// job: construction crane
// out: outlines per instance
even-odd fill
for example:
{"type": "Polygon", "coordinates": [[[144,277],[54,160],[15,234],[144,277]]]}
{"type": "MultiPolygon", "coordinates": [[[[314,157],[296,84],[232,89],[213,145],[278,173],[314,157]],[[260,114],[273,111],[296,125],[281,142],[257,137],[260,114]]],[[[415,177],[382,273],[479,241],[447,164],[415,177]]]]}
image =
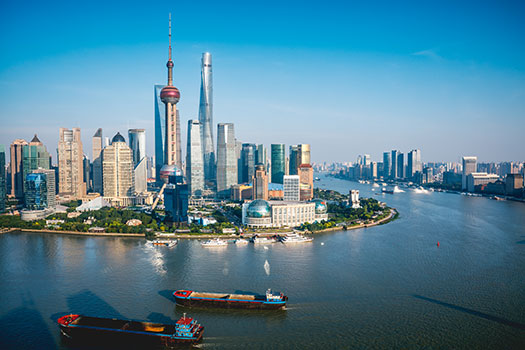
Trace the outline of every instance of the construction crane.
{"type": "Polygon", "coordinates": [[[161,189],[158,194],[158,195],[153,204],[151,210],[153,212],[157,205],[160,199],[163,194],[164,191],[167,184],[168,183],[164,183],[161,188],[161,189]]]}

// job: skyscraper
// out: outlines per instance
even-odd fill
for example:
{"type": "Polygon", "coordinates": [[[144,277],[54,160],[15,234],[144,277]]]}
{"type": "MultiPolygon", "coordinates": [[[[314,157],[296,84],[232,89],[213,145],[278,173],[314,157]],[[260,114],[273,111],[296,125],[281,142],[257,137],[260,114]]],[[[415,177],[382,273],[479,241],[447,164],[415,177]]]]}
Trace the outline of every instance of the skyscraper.
{"type": "Polygon", "coordinates": [[[212,60],[211,55],[208,51],[202,54],[201,65],[201,86],[200,93],[199,116],[199,121],[201,124],[201,141],[204,163],[204,175],[206,181],[213,181],[215,178],[215,156],[214,152],[213,125],[213,102],[212,67],[212,60]]]}
{"type": "Polygon", "coordinates": [[[268,200],[268,176],[266,172],[266,169],[264,165],[258,162],[255,169],[255,173],[253,179],[253,199],[259,199],[268,200]]]}
{"type": "Polygon", "coordinates": [[[302,201],[313,200],[313,186],[314,172],[312,166],[309,164],[301,164],[299,167],[300,187],[300,200],[302,201]]]}
{"type": "Polygon", "coordinates": [[[247,183],[251,182],[254,175],[255,169],[255,162],[256,144],[242,143],[241,160],[241,168],[242,166],[241,173],[242,177],[239,183],[247,183]]]}
{"type": "Polygon", "coordinates": [[[46,169],[50,169],[50,156],[42,142],[38,138],[36,133],[33,138],[29,144],[22,146],[22,162],[24,185],[24,191],[25,189],[25,182],[27,175],[31,173],[35,170],[39,168],[46,169]]]}
{"type": "Polygon", "coordinates": [[[298,159],[297,163],[298,168],[301,164],[311,164],[310,148],[310,144],[299,144],[298,147],[298,159]]]}
{"type": "Polygon", "coordinates": [[[83,162],[83,151],[81,139],[80,128],[74,128],[71,130],[64,128],[60,128],[59,133],[58,154],[59,176],[59,193],[63,195],[69,195],[75,198],[79,198],[85,195],[86,191],[86,185],[84,181],[83,162]]]}
{"type": "Polygon", "coordinates": [[[204,190],[204,164],[201,141],[201,123],[197,120],[189,120],[188,123],[186,167],[186,176],[189,186],[190,194],[198,196],[202,195],[202,191],[204,190]]]}
{"type": "Polygon", "coordinates": [[[467,190],[467,176],[472,173],[476,173],[476,169],[477,157],[473,156],[463,156],[462,159],[463,170],[462,173],[462,190],[467,190]]]}
{"type": "Polygon", "coordinates": [[[144,158],[146,157],[146,135],[144,129],[129,129],[128,132],[129,147],[131,148],[133,156],[133,162],[135,166],[144,158]]]}
{"type": "Polygon", "coordinates": [[[219,123],[218,125],[217,140],[218,138],[217,147],[217,196],[225,198],[230,196],[230,189],[232,185],[237,184],[238,179],[237,168],[237,159],[235,149],[235,144],[234,125],[231,123],[219,123]]]}
{"type": "Polygon", "coordinates": [[[26,141],[22,139],[17,139],[11,144],[10,149],[10,161],[11,183],[11,195],[16,197],[18,199],[24,199],[24,188],[23,165],[23,146],[27,145],[26,141]]]}
{"type": "Polygon", "coordinates": [[[104,197],[118,198],[131,197],[134,193],[134,178],[132,152],[130,148],[127,145],[123,136],[118,132],[113,138],[110,146],[106,147],[103,151],[103,185],[104,197]]]}
{"type": "Polygon", "coordinates": [[[165,134],[164,157],[164,164],[169,165],[173,164],[182,169],[180,130],[180,122],[178,112],[176,106],[180,99],[180,93],[178,89],[173,86],[173,66],[171,44],[171,15],[170,13],[169,22],[169,58],[167,63],[168,73],[168,84],[160,91],[160,97],[166,108],[165,113],[165,134]]]}
{"type": "Polygon", "coordinates": [[[289,157],[288,174],[291,175],[298,175],[298,170],[300,158],[299,151],[299,146],[297,145],[292,145],[290,146],[289,147],[289,157]]]}
{"type": "Polygon", "coordinates": [[[84,180],[86,184],[86,190],[89,191],[92,189],[91,178],[91,165],[88,157],[84,153],[83,158],[83,172],[84,180]]]}
{"type": "Polygon", "coordinates": [[[391,159],[390,152],[384,152],[383,155],[383,177],[385,180],[390,177],[391,173],[391,159]]]}
{"type": "Polygon", "coordinates": [[[135,184],[134,188],[136,193],[142,193],[147,192],[147,170],[146,147],[146,135],[144,129],[129,129],[128,131],[129,147],[131,148],[133,157],[134,171],[135,184]]]}
{"type": "Polygon", "coordinates": [[[5,149],[4,145],[0,145],[0,213],[4,212],[5,211],[6,193],[6,174],[5,159],[6,161],[5,153],[5,149]]]}
{"type": "Polygon", "coordinates": [[[283,184],[283,179],[285,172],[285,144],[271,144],[271,183],[278,183],[283,184]]]}
{"type": "Polygon", "coordinates": [[[48,199],[47,179],[46,174],[38,173],[31,173],[26,175],[25,182],[25,207],[30,210],[39,210],[46,209],[48,206],[47,198],[48,199]]]}
{"type": "Polygon", "coordinates": [[[100,127],[96,132],[92,138],[92,159],[93,159],[92,183],[93,191],[102,194],[103,192],[102,185],[103,187],[102,166],[102,152],[101,154],[103,148],[102,143],[102,130],[100,127]]]}
{"type": "Polygon", "coordinates": [[[55,169],[44,169],[40,168],[35,170],[34,170],[32,174],[44,174],[46,181],[46,191],[47,189],[46,198],[47,208],[56,208],[56,186],[55,169]]]}
{"type": "Polygon", "coordinates": [[[165,85],[154,85],[154,92],[155,118],[154,122],[155,128],[155,175],[157,185],[162,185],[162,181],[160,178],[160,170],[164,164],[165,128],[165,123],[166,107],[160,98],[160,94],[165,85]]]}
{"type": "Polygon", "coordinates": [[[266,149],[263,144],[259,144],[257,145],[256,154],[256,164],[263,164],[266,168],[267,162],[267,158],[266,149]]]}

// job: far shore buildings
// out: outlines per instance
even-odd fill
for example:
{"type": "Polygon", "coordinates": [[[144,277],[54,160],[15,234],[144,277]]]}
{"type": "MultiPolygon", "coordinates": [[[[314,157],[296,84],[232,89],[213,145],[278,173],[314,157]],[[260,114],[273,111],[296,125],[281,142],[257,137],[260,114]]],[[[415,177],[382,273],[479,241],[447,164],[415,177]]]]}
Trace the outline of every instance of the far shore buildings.
{"type": "Polygon", "coordinates": [[[217,144],[217,197],[229,198],[231,193],[231,187],[238,183],[237,159],[236,152],[236,146],[234,130],[234,125],[231,123],[218,123],[217,144]]]}
{"type": "Polygon", "coordinates": [[[80,131],[80,128],[74,128],[71,130],[64,128],[60,128],[59,132],[58,155],[59,179],[59,194],[62,196],[69,196],[72,198],[82,198],[86,193],[86,184],[84,181],[83,150],[80,131]]]}
{"type": "Polygon", "coordinates": [[[467,190],[468,188],[467,179],[468,175],[469,175],[476,172],[476,169],[477,157],[471,156],[467,156],[462,158],[462,163],[463,167],[462,174],[462,185],[461,189],[463,190],[467,190]]]}
{"type": "Polygon", "coordinates": [[[93,192],[101,194],[103,193],[103,188],[102,165],[102,151],[103,147],[102,134],[102,130],[103,129],[99,128],[94,135],[92,139],[92,182],[93,192]]]}
{"type": "Polygon", "coordinates": [[[13,141],[10,147],[10,162],[11,184],[11,195],[18,199],[23,199],[24,195],[24,188],[23,165],[23,147],[29,144],[25,140],[21,139],[17,139],[13,141]]]}

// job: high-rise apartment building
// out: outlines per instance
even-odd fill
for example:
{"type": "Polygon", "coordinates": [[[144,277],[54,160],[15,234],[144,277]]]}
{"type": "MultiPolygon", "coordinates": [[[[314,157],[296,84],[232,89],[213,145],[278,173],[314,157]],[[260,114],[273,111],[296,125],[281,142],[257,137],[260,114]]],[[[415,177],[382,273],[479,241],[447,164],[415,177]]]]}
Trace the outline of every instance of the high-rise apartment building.
{"type": "Polygon", "coordinates": [[[147,169],[146,146],[146,134],[144,129],[129,129],[128,132],[129,146],[132,150],[134,169],[134,180],[135,178],[134,186],[135,192],[139,193],[143,193],[147,192],[147,169]]]}
{"type": "Polygon", "coordinates": [[[391,179],[395,179],[399,178],[399,177],[398,156],[400,152],[396,150],[392,150],[391,153],[391,173],[390,175],[391,179]]]}
{"type": "Polygon", "coordinates": [[[253,199],[259,199],[268,200],[268,177],[265,166],[260,163],[255,166],[255,173],[253,179],[253,199]]]}
{"type": "Polygon", "coordinates": [[[401,152],[399,152],[397,156],[397,177],[401,179],[405,178],[405,169],[404,154],[401,152]]]}
{"type": "Polygon", "coordinates": [[[247,183],[251,182],[255,172],[256,150],[256,144],[242,143],[241,160],[241,165],[242,169],[241,172],[242,177],[239,183],[247,183]]]}
{"type": "Polygon", "coordinates": [[[110,146],[106,147],[103,151],[103,193],[104,197],[117,198],[131,197],[134,193],[134,172],[132,151],[127,145],[123,136],[118,132],[113,138],[110,146]]]}
{"type": "Polygon", "coordinates": [[[418,149],[414,150],[413,150],[408,153],[407,162],[407,170],[406,177],[408,178],[412,178],[416,172],[422,172],[421,155],[421,151],[418,149]]]}
{"type": "Polygon", "coordinates": [[[212,60],[211,55],[208,51],[202,54],[201,65],[201,86],[200,93],[199,116],[199,121],[201,124],[201,141],[204,164],[204,174],[206,182],[215,180],[215,157],[214,150],[213,127],[213,95],[212,72],[212,60]]]}
{"type": "Polygon", "coordinates": [[[236,145],[234,130],[234,125],[231,123],[218,123],[217,142],[217,195],[220,197],[226,198],[230,196],[230,189],[232,185],[237,184],[238,180],[237,166],[236,145]]]}
{"type": "Polygon", "coordinates": [[[24,187],[23,164],[23,147],[28,144],[25,140],[21,139],[17,139],[11,144],[10,149],[10,162],[11,184],[11,195],[16,197],[18,199],[24,199],[24,187]]]}
{"type": "Polygon", "coordinates": [[[5,164],[6,158],[5,149],[4,145],[0,145],[0,213],[4,212],[6,207],[6,196],[7,192],[6,183],[6,169],[5,164]]]}
{"type": "Polygon", "coordinates": [[[283,189],[284,201],[300,201],[300,175],[283,175],[283,189]]]}
{"type": "Polygon", "coordinates": [[[103,147],[102,130],[100,127],[93,136],[92,139],[92,187],[94,192],[101,194],[103,193],[102,161],[102,151],[103,147]]]}
{"type": "Polygon", "coordinates": [[[391,157],[390,152],[384,152],[383,155],[383,177],[385,180],[390,177],[391,173],[391,157]]]}
{"type": "Polygon", "coordinates": [[[313,193],[314,185],[313,187],[314,174],[314,170],[310,164],[302,164],[299,166],[300,188],[300,200],[304,201],[313,200],[313,193]]]}
{"type": "Polygon", "coordinates": [[[71,130],[64,128],[60,128],[59,132],[58,155],[59,177],[59,193],[63,195],[69,195],[75,198],[82,198],[86,193],[86,183],[84,182],[83,161],[83,150],[81,138],[80,128],[74,128],[71,130]]]}
{"type": "Polygon", "coordinates": [[[186,177],[188,182],[190,195],[201,196],[204,189],[204,183],[205,179],[204,174],[204,161],[202,151],[201,123],[197,120],[189,120],[188,123],[186,167],[186,177]]]}
{"type": "Polygon", "coordinates": [[[160,91],[160,97],[165,106],[165,133],[164,156],[164,164],[169,165],[175,165],[182,169],[180,129],[180,121],[178,112],[176,106],[180,99],[180,92],[173,84],[173,68],[174,64],[171,55],[171,15],[170,13],[169,26],[169,58],[167,63],[168,73],[168,84],[160,91]]]}
{"type": "Polygon", "coordinates": [[[283,179],[285,172],[285,144],[271,144],[271,183],[278,183],[283,184],[283,179]]]}
{"type": "Polygon", "coordinates": [[[463,170],[462,173],[462,190],[467,190],[467,179],[468,175],[476,172],[476,169],[477,157],[473,156],[463,156],[462,159],[463,170]]]}

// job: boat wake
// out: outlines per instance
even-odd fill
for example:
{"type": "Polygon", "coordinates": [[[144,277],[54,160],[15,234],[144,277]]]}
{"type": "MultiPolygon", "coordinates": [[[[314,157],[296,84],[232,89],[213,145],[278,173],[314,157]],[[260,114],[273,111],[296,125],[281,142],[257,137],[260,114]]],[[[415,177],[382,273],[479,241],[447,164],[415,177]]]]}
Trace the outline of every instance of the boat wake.
{"type": "Polygon", "coordinates": [[[268,275],[269,277],[270,273],[270,265],[267,259],[264,264],[264,268],[266,275],[268,275]]]}

